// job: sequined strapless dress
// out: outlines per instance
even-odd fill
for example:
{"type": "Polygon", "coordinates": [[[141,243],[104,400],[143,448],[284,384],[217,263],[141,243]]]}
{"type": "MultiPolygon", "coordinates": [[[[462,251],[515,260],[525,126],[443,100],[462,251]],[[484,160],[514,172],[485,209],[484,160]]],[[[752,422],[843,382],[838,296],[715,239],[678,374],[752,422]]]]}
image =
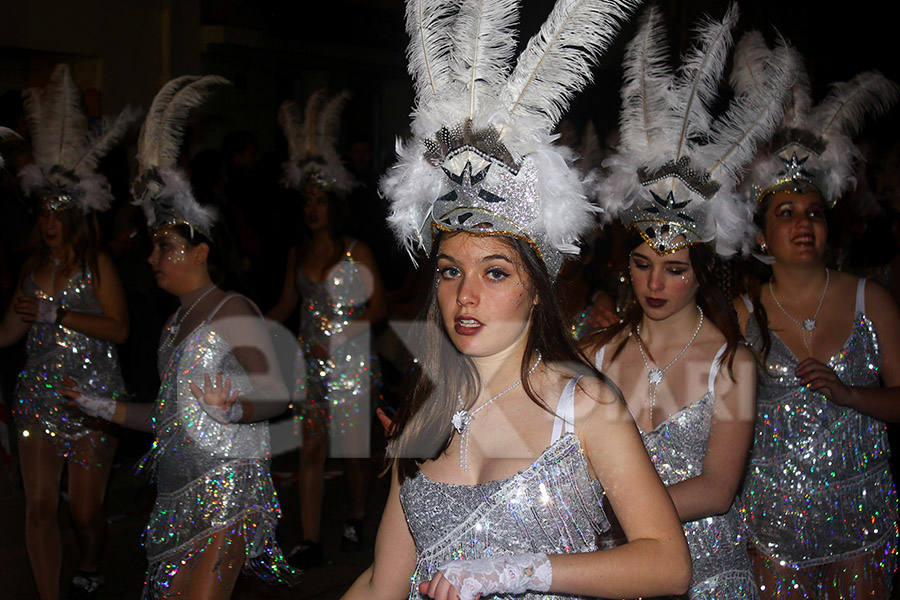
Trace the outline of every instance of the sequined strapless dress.
{"type": "Polygon", "coordinates": [[[144,598],[153,598],[166,589],[187,560],[201,552],[211,535],[218,532],[245,545],[246,555],[245,570],[270,581],[284,581],[292,572],[276,543],[275,528],[281,513],[270,475],[268,426],[266,422],[222,424],[214,420],[203,411],[190,389],[191,382],[202,388],[205,373],[214,378],[217,373],[231,379],[231,391],[245,393],[252,389],[248,376],[232,352],[229,344],[208,319],[174,347],[164,331],[159,354],[160,388],[153,419],[156,439],[143,464],[153,470],[157,484],[157,499],[143,538],[149,562],[144,598]]]}
{"type": "MultiPolygon", "coordinates": [[[[773,331],[772,342],[765,369],[759,376],[755,437],[743,493],[743,511],[751,541],[759,552],[792,568],[807,568],[850,558],[880,549],[876,560],[891,574],[896,562],[897,498],[889,466],[890,451],[885,423],[827,400],[820,394],[804,387],[794,373],[799,361],[773,331]]],[[[864,280],[859,281],[854,324],[847,342],[828,362],[845,385],[879,387],[880,348],[875,328],[865,313],[864,280]]],[[[761,336],[754,317],[747,322],[747,339],[755,348],[761,348],[761,336]]]]}
{"type": "MultiPolygon", "coordinates": [[[[63,376],[72,377],[85,393],[115,398],[124,393],[124,384],[119,365],[115,343],[94,338],[54,323],[33,323],[29,329],[26,344],[26,363],[18,378],[16,393],[17,399],[13,409],[20,433],[33,429],[45,433],[53,443],[59,453],[88,467],[97,465],[106,454],[105,448],[113,439],[107,435],[87,437],[90,432],[105,432],[110,426],[104,421],[89,417],[75,407],[62,403],[65,399],[58,394],[63,376]]],[[[102,315],[103,311],[94,291],[94,274],[88,268],[72,276],[53,298],[38,287],[32,276],[24,277],[22,291],[24,295],[58,302],[69,311],[93,315],[102,315]]]]}
{"type": "Polygon", "coordinates": [[[338,345],[330,343],[333,336],[341,334],[368,309],[368,299],[360,268],[351,255],[355,240],[346,250],[344,258],[335,265],[321,283],[310,280],[302,268],[298,268],[294,278],[301,299],[299,337],[302,353],[298,358],[304,361],[297,369],[296,393],[304,410],[319,413],[329,425],[332,455],[353,456],[368,456],[369,446],[368,440],[373,402],[372,394],[379,389],[380,371],[377,358],[371,348],[371,337],[368,332],[360,333],[338,345]],[[329,355],[324,358],[315,357],[308,351],[318,343],[327,348],[329,355]],[[341,444],[341,437],[353,436],[353,444],[341,444]]]}
{"type": "MultiPolygon", "coordinates": [[[[550,446],[526,469],[507,479],[470,486],[446,484],[431,480],[420,472],[405,481],[401,487],[400,498],[417,550],[417,565],[411,580],[409,600],[423,600],[416,585],[432,578],[439,565],[447,561],[536,552],[552,554],[597,551],[597,535],[609,525],[601,506],[603,491],[598,481],[591,478],[581,442],[571,429],[573,411],[574,383],[570,382],[561,398],[550,446]]],[[[544,593],[527,593],[514,597],[529,599],[563,597],[544,593]]]]}
{"type": "MultiPolygon", "coordinates": [[[[712,516],[682,524],[691,555],[693,571],[691,584],[686,597],[692,600],[723,599],[756,599],[758,594],[747,551],[746,540],[743,534],[738,502],[736,498],[730,509],[723,515],[712,516]]],[[[662,481],[667,487],[701,475],[715,407],[714,384],[725,349],[723,345],[713,360],[708,377],[707,393],[700,399],[674,413],[650,432],[640,431],[645,447],[662,481]]],[[[595,362],[599,369],[603,362],[605,346],[598,351],[595,362]]]]}

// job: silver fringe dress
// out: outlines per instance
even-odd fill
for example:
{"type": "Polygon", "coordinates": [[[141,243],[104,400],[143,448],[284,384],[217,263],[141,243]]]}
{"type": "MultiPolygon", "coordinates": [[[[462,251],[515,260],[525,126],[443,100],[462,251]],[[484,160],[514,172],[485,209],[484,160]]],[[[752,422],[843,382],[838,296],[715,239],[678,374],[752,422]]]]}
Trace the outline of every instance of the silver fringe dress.
{"type": "MultiPolygon", "coordinates": [[[[18,378],[14,411],[20,436],[30,431],[41,432],[49,436],[60,455],[76,461],[85,467],[98,466],[104,459],[109,460],[107,448],[113,439],[108,433],[109,422],[87,416],[75,407],[64,404],[65,399],[58,394],[63,376],[72,377],[85,393],[115,398],[125,393],[115,343],[97,339],[54,323],[33,323],[29,329],[26,344],[26,363],[18,378]],[[102,434],[89,437],[90,433],[102,434]]],[[[22,294],[59,303],[69,311],[94,315],[104,314],[94,291],[94,275],[88,267],[71,277],[52,298],[35,283],[32,275],[25,277],[22,284],[22,294]]]]}
{"type": "MultiPolygon", "coordinates": [[[[566,423],[567,433],[554,435],[555,440],[529,467],[508,479],[470,486],[446,484],[431,480],[420,472],[405,481],[401,487],[400,498],[417,550],[417,565],[411,580],[409,600],[424,600],[417,587],[419,583],[430,580],[442,563],[452,560],[541,552],[551,554],[597,551],[597,535],[610,526],[601,505],[604,494],[599,482],[591,478],[580,440],[569,428],[570,420],[566,423]]],[[[566,597],[545,593],[527,593],[513,597],[531,600],[566,597]]]]}
{"type": "MultiPolygon", "coordinates": [[[[775,333],[770,331],[772,342],[765,369],[758,378],[757,416],[754,442],[744,488],[742,509],[752,545],[765,556],[793,569],[814,567],[878,551],[872,559],[889,578],[896,566],[897,538],[897,497],[889,466],[890,451],[885,423],[827,400],[819,393],[806,389],[794,374],[799,361],[775,333]]],[[[875,388],[879,386],[880,347],[874,325],[865,314],[864,283],[861,279],[857,295],[856,316],[850,336],[841,349],[827,361],[845,385],[875,388]]],[[[748,341],[758,349],[763,341],[753,315],[746,325],[748,341]]]]}
{"type": "Polygon", "coordinates": [[[228,539],[244,544],[246,555],[244,570],[271,582],[291,582],[294,575],[276,542],[276,525],[281,513],[270,474],[268,426],[267,422],[224,424],[215,421],[203,411],[190,389],[191,381],[202,389],[205,373],[214,378],[217,373],[231,379],[231,392],[245,393],[251,389],[250,380],[225,339],[208,319],[174,347],[164,330],[159,353],[160,388],[153,419],[156,439],[143,464],[154,472],[157,485],[157,498],[144,535],[149,567],[143,598],[155,598],[178,592],[172,585],[175,575],[206,549],[212,534],[224,533],[228,539]]]}

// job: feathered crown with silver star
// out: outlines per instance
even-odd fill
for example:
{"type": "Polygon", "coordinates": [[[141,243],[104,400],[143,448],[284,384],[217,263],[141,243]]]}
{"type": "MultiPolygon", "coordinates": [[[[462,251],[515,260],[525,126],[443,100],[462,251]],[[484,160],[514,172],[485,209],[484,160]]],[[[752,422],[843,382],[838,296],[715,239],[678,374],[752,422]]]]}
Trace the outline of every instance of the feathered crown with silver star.
{"type": "Polygon", "coordinates": [[[341,113],[350,96],[349,91],[344,91],[329,99],[324,90],[319,90],[309,98],[302,116],[296,103],[292,100],[284,101],[279,110],[279,120],[289,145],[289,160],[283,164],[284,174],[282,182],[285,186],[299,190],[308,184],[342,195],[349,193],[358,183],[343,163],[337,149],[341,113]]]}
{"type": "Polygon", "coordinates": [[[831,208],[845,192],[855,187],[854,168],[861,154],[851,137],[860,131],[868,116],[881,116],[898,98],[898,86],[876,71],[863,72],[848,82],[833,83],[829,92],[821,103],[813,108],[808,75],[801,57],[797,53],[795,82],[782,122],[765,150],[754,163],[746,186],[753,201],[761,201],[769,192],[784,191],[795,193],[818,192],[831,208]]]}
{"type": "Polygon", "coordinates": [[[736,94],[721,116],[710,113],[718,99],[718,90],[732,43],[732,32],[739,15],[735,4],[730,5],[722,21],[708,19],[699,25],[693,45],[682,58],[682,65],[676,72],[669,66],[665,26],[658,8],[652,8],[642,17],[637,35],[627,47],[623,66],[624,74],[620,120],[620,144],[615,155],[603,162],[610,175],[600,179],[594,193],[609,216],[620,219],[626,228],[634,228],[660,256],[699,243],[709,243],[722,257],[751,249],[752,207],[742,199],[736,188],[745,165],[754,157],[758,143],[772,134],[782,115],[784,100],[793,80],[792,56],[781,42],[765,61],[756,60],[741,67],[752,68],[757,77],[755,84],[736,94]]]}
{"type": "Polygon", "coordinates": [[[192,235],[195,229],[209,239],[218,212],[212,207],[201,206],[193,196],[189,178],[177,165],[184,132],[184,123],[191,109],[197,107],[205,101],[213,87],[230,83],[225,78],[210,75],[206,76],[182,76],[167,82],[155,96],[141,130],[138,145],[139,174],[131,186],[135,202],[143,208],[151,233],[162,228],[177,225],[188,225],[192,235]]]}
{"type": "Polygon", "coordinates": [[[19,175],[24,191],[37,195],[52,212],[77,207],[85,214],[92,210],[103,211],[109,208],[113,199],[109,184],[104,175],[97,171],[100,160],[119,142],[139,115],[139,111],[128,106],[113,120],[103,119],[89,129],[87,119],[82,110],[82,97],[66,64],[58,64],[54,70],[46,86],[40,89],[30,88],[24,92],[24,107],[30,135],[34,162],[22,168],[19,175]]]}
{"type": "Polygon", "coordinates": [[[389,224],[412,256],[416,250],[430,251],[433,229],[518,237],[531,243],[554,278],[566,254],[578,255],[577,239],[593,226],[595,208],[585,199],[582,177],[572,165],[572,152],[555,144],[551,131],[569,105],[570,98],[590,81],[592,66],[612,40],[618,26],[640,0],[558,0],[539,32],[531,39],[514,64],[519,8],[517,0],[406,0],[406,27],[411,39],[407,54],[416,94],[411,140],[397,143],[398,161],[381,182],[381,190],[391,201],[389,224]]]}

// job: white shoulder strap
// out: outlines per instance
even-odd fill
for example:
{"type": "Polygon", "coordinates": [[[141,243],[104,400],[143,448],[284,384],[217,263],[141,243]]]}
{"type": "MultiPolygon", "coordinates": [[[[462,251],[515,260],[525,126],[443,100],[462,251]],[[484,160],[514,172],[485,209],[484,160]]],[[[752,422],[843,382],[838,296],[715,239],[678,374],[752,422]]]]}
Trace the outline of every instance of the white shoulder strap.
{"type": "Polygon", "coordinates": [[[714,383],[721,366],[722,358],[727,347],[727,343],[722,345],[715,355],[711,365],[708,380],[708,393],[714,393],[714,383]]]}
{"type": "Polygon", "coordinates": [[[860,278],[858,284],[856,296],[856,303],[854,316],[860,314],[865,314],[865,292],[866,278],[860,278]]]}
{"type": "Polygon", "coordinates": [[[743,294],[740,296],[744,303],[748,311],[752,314],[754,311],[753,303],[750,299],[747,294],[743,294]]]}
{"type": "Polygon", "coordinates": [[[597,370],[602,372],[602,368],[604,360],[605,354],[606,345],[602,346],[595,354],[594,364],[597,370]]]}
{"type": "Polygon", "coordinates": [[[569,433],[574,432],[574,419],[575,415],[574,406],[574,394],[576,386],[582,375],[571,377],[560,396],[556,411],[551,439],[550,443],[552,444],[559,440],[564,433],[569,433]]]}

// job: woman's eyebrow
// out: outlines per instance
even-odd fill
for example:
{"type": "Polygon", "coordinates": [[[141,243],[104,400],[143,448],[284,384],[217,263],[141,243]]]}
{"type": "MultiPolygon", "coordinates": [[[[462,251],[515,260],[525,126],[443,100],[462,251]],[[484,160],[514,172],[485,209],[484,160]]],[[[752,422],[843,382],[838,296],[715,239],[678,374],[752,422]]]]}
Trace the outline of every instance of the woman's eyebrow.
{"type": "Polygon", "coordinates": [[[498,254],[491,254],[493,255],[488,255],[482,258],[481,261],[482,263],[491,261],[496,260],[502,260],[510,264],[514,264],[514,261],[506,255],[498,254]]]}

